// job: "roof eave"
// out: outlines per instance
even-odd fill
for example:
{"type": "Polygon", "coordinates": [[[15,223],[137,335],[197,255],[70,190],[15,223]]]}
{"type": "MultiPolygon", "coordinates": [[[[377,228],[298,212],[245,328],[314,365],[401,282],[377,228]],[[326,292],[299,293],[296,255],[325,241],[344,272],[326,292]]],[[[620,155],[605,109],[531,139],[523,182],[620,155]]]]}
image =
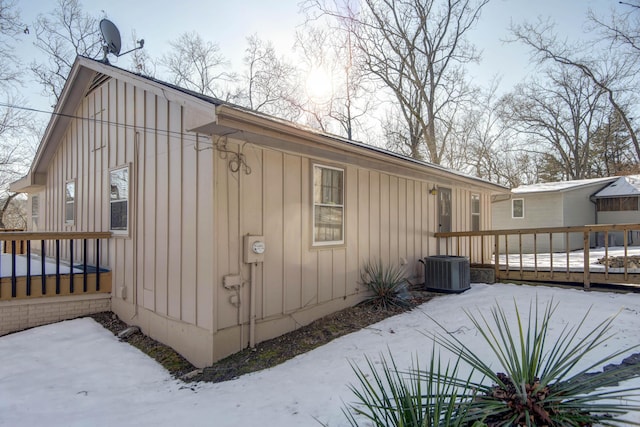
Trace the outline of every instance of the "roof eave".
{"type": "Polygon", "coordinates": [[[271,119],[251,112],[225,105],[220,105],[216,108],[217,124],[214,134],[225,135],[225,131],[231,132],[234,128],[244,131],[256,133],[260,132],[267,136],[271,135],[281,137],[285,135],[300,140],[309,141],[334,150],[356,152],[370,159],[386,162],[390,162],[403,167],[422,172],[428,169],[430,173],[436,176],[450,178],[453,174],[458,180],[463,181],[501,193],[508,192],[508,188],[501,185],[453,171],[440,166],[419,161],[367,145],[344,140],[337,136],[312,132],[290,123],[271,119]]]}
{"type": "Polygon", "coordinates": [[[41,191],[44,187],[46,183],[46,175],[42,174],[35,174],[29,173],[21,178],[9,184],[9,191],[17,193],[33,193],[41,191]]]}

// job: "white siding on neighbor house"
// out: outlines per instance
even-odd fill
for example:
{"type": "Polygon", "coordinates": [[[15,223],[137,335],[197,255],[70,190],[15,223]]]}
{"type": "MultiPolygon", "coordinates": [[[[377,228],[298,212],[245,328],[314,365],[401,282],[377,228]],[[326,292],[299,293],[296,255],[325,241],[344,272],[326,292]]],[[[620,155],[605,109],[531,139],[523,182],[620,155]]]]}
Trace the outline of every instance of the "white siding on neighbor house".
{"type": "MultiPolygon", "coordinates": [[[[564,226],[580,226],[596,224],[596,208],[595,204],[591,202],[590,197],[598,190],[607,184],[596,184],[598,185],[588,186],[584,188],[579,188],[565,192],[564,207],[564,226]]],[[[584,238],[582,233],[570,233],[569,238],[569,250],[581,249],[584,245],[584,238]]]]}
{"type": "MultiPolygon", "coordinates": [[[[494,229],[511,229],[515,230],[529,228],[560,227],[563,223],[563,193],[536,193],[532,194],[511,194],[512,198],[492,203],[494,229]],[[524,218],[512,218],[512,199],[523,199],[524,203],[524,218]]],[[[535,244],[533,238],[526,236],[522,236],[522,252],[527,253],[532,253],[535,247],[538,252],[544,252],[549,250],[549,236],[539,236],[535,244]]],[[[520,243],[518,236],[510,236],[508,243],[508,249],[511,253],[519,251],[520,243]]],[[[553,240],[553,250],[564,250],[564,236],[554,235],[553,240]]],[[[500,245],[500,252],[505,253],[505,241],[501,238],[500,245]]]]}
{"type": "MultiPolygon", "coordinates": [[[[640,211],[602,211],[598,213],[598,224],[635,224],[640,223],[640,211]]],[[[624,237],[622,232],[613,232],[608,235],[609,240],[608,245],[613,246],[622,246],[624,243],[624,237]]],[[[640,245],[640,230],[633,230],[627,236],[627,244],[634,245],[640,245]]],[[[604,246],[604,235],[600,234],[594,237],[596,246],[604,246]]]]}
{"type": "Polygon", "coordinates": [[[565,195],[564,200],[564,226],[581,226],[595,224],[596,220],[596,209],[595,205],[589,198],[600,188],[604,186],[604,184],[597,186],[591,186],[577,189],[563,193],[565,195]]]}
{"type": "Polygon", "coordinates": [[[598,219],[598,224],[635,224],[640,223],[640,211],[602,211],[597,213],[598,219]]]}
{"type": "MultiPolygon", "coordinates": [[[[512,193],[512,198],[523,198],[525,205],[525,217],[521,219],[511,219],[511,200],[497,202],[493,203],[493,218],[497,228],[513,229],[528,228],[582,226],[596,223],[595,205],[590,201],[590,197],[600,189],[606,186],[607,182],[596,182],[591,185],[565,189],[564,191],[554,191],[534,193],[512,193]]],[[[552,246],[553,251],[565,251],[567,246],[566,235],[554,232],[552,246]]],[[[582,248],[584,239],[582,233],[569,233],[569,250],[582,248]]],[[[538,252],[546,252],[550,251],[549,234],[539,235],[535,246],[538,252]]],[[[534,247],[533,238],[522,236],[523,252],[533,252],[534,247]]],[[[509,239],[509,251],[513,252],[519,250],[519,239],[514,236],[509,239]]],[[[502,252],[506,249],[502,247],[502,252]]]]}

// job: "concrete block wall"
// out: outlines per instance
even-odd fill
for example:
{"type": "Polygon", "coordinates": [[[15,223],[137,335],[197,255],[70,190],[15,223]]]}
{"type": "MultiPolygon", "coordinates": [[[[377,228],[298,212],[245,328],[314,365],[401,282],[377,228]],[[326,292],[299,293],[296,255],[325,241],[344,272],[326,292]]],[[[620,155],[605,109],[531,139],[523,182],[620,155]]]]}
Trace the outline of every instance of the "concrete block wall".
{"type": "Polygon", "coordinates": [[[111,294],[89,294],[84,295],[39,298],[5,301],[0,301],[0,336],[29,328],[62,321],[104,311],[111,311],[111,294]]]}

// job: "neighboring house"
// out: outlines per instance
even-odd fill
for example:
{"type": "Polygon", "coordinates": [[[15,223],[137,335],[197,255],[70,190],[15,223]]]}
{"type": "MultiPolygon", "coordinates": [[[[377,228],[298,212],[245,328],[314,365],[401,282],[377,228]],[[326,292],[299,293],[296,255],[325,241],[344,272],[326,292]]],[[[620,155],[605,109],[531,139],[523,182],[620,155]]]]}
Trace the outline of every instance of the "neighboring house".
{"type": "Polygon", "coordinates": [[[423,271],[417,259],[439,253],[434,231],[443,230],[491,229],[491,196],[508,192],[504,187],[257,113],[93,60],[77,58],[27,177],[11,185],[14,191],[30,192],[31,228],[43,231],[111,231],[113,235],[101,252],[101,264],[111,268],[113,280],[112,309],[127,323],[138,325],[152,337],[175,348],[197,366],[204,366],[253,344],[286,333],[317,318],[361,301],[366,294],[359,281],[361,267],[368,259],[403,265],[411,281],[421,283],[423,271]]]}
{"type": "MultiPolygon", "coordinates": [[[[636,224],[640,223],[640,212],[639,208],[640,194],[640,175],[631,175],[629,176],[616,177],[617,179],[606,187],[593,195],[593,199],[596,205],[596,223],[601,224],[636,224]]],[[[624,237],[621,232],[608,234],[608,241],[609,246],[622,246],[624,243],[624,237]]],[[[632,231],[627,236],[627,244],[632,245],[640,245],[640,231],[632,231]]],[[[598,235],[598,246],[604,245],[604,235],[598,235]]]]}
{"type": "MultiPolygon", "coordinates": [[[[506,196],[500,195],[494,197],[492,210],[494,229],[531,229],[547,227],[557,227],[580,226],[597,223],[596,218],[596,211],[594,202],[589,198],[619,177],[609,177],[558,182],[544,183],[522,186],[512,189],[510,194],[506,196]]],[[[548,236],[539,236],[535,244],[537,252],[549,252],[550,246],[554,252],[566,250],[565,234],[554,234],[551,246],[548,236]]],[[[574,233],[569,235],[569,250],[582,248],[584,236],[574,233]]],[[[534,242],[530,235],[522,238],[522,247],[523,253],[534,253],[534,242]]],[[[517,236],[510,236],[508,243],[509,252],[518,252],[520,243],[517,236]]],[[[505,252],[505,244],[501,243],[501,253],[505,252]]]]}

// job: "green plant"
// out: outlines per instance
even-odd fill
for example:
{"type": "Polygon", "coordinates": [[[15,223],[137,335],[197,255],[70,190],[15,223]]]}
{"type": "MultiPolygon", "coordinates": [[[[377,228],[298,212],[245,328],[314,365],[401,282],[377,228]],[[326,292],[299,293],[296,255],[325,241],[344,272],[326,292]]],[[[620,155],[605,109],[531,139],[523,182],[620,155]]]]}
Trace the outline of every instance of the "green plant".
{"type": "Polygon", "coordinates": [[[407,290],[407,284],[404,271],[401,267],[395,265],[385,266],[380,259],[376,262],[368,261],[364,266],[361,275],[361,282],[371,291],[371,295],[363,302],[373,305],[378,308],[387,309],[391,307],[405,307],[409,306],[407,290]]]}
{"type": "Polygon", "coordinates": [[[475,396],[475,385],[470,382],[470,377],[464,381],[457,380],[458,363],[452,366],[448,362],[444,367],[440,362],[440,358],[432,351],[430,363],[426,371],[421,371],[416,359],[411,370],[404,372],[399,371],[391,353],[388,360],[382,355],[380,368],[376,369],[374,362],[366,358],[370,373],[366,373],[357,367],[352,365],[359,382],[359,387],[349,386],[357,397],[358,403],[349,405],[343,411],[352,426],[360,425],[357,416],[361,416],[376,427],[433,426],[465,426],[465,415],[475,396]]]}
{"type": "Polygon", "coordinates": [[[497,372],[450,332],[434,337],[435,341],[461,357],[467,363],[493,383],[479,389],[479,398],[475,400],[471,417],[489,425],[538,426],[590,426],[596,424],[608,426],[630,424],[613,417],[631,411],[640,411],[640,405],[616,403],[637,395],[638,388],[619,390],[605,389],[618,385],[620,371],[608,370],[595,374],[587,374],[592,370],[601,366],[639,345],[608,353],[592,363],[585,362],[585,356],[593,354],[612,338],[610,331],[615,316],[606,319],[590,330],[585,330],[584,324],[591,314],[590,308],[575,326],[566,325],[551,343],[547,340],[550,325],[558,304],[549,302],[541,315],[537,303],[530,303],[528,321],[524,323],[515,300],[515,318],[512,322],[501,307],[497,305],[490,310],[491,316],[488,320],[480,311],[476,316],[465,310],[466,314],[484,339],[497,359],[502,372],[497,372]]]}
{"type": "MultiPolygon", "coordinates": [[[[439,358],[432,351],[432,361],[425,372],[413,367],[408,373],[400,374],[392,360],[390,365],[383,361],[379,374],[368,361],[372,374],[371,381],[360,369],[354,368],[362,389],[351,387],[360,402],[351,406],[352,411],[374,422],[376,426],[390,425],[395,426],[605,426],[640,425],[616,417],[631,411],[640,411],[637,399],[640,387],[616,388],[620,379],[637,376],[632,367],[592,372],[639,345],[602,354],[601,350],[612,337],[611,328],[616,316],[606,319],[589,330],[584,326],[591,313],[590,308],[575,326],[566,325],[552,341],[549,337],[550,324],[559,305],[549,302],[541,313],[536,300],[529,305],[528,321],[523,319],[514,300],[515,318],[511,319],[499,305],[491,308],[489,318],[479,311],[477,315],[465,310],[467,316],[481,335],[498,362],[499,371],[436,321],[444,333],[430,335],[433,341],[457,356],[456,364],[450,369],[448,364],[443,371],[439,358]],[[483,379],[473,383],[470,377],[458,378],[459,363],[464,363],[483,379]],[[595,362],[587,362],[586,356],[595,356],[595,362]]],[[[356,418],[351,414],[347,414],[352,426],[357,425],[356,418]]]]}

